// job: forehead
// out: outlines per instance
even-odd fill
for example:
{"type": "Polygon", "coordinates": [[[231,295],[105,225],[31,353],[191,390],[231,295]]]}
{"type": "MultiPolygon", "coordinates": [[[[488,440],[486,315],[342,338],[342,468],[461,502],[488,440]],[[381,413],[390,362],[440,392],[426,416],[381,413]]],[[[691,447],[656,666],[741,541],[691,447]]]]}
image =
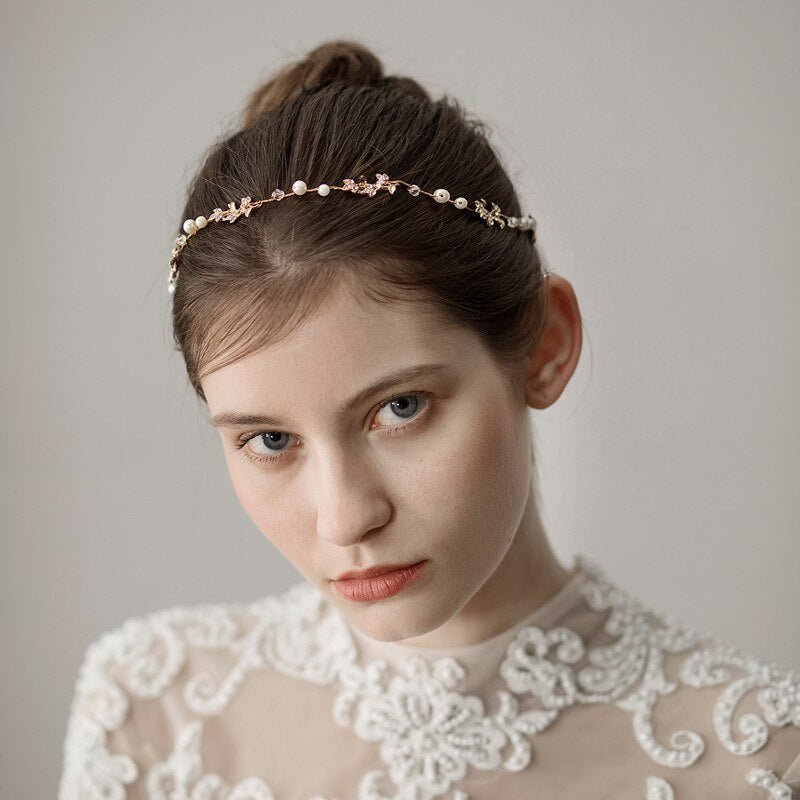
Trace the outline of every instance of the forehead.
{"type": "Polygon", "coordinates": [[[276,386],[317,393],[327,391],[349,393],[352,388],[395,369],[433,361],[475,366],[475,360],[486,360],[487,354],[475,333],[464,326],[438,318],[429,305],[421,300],[386,301],[375,299],[353,289],[344,281],[334,287],[315,310],[292,332],[278,341],[206,375],[201,382],[210,407],[253,396],[277,397],[276,386]]]}

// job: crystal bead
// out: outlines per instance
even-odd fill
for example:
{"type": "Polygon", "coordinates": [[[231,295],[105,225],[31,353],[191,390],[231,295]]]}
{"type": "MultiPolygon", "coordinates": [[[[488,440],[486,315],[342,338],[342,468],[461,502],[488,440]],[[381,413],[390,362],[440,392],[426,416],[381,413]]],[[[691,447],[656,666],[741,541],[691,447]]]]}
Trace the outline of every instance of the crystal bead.
{"type": "Polygon", "coordinates": [[[413,196],[418,196],[420,192],[420,187],[416,185],[411,185],[408,189],[409,194],[413,196]]]}
{"type": "Polygon", "coordinates": [[[285,195],[285,193],[280,189],[275,189],[272,193],[271,195],[272,199],[277,200],[281,200],[285,195]]]}

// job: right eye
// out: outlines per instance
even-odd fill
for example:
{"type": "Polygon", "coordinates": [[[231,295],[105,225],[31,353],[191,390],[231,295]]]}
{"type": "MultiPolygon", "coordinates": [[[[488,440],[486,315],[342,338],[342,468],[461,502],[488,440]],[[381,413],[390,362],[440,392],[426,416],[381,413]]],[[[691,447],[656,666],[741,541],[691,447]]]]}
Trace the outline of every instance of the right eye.
{"type": "Polygon", "coordinates": [[[238,441],[236,447],[242,450],[246,458],[255,463],[275,462],[283,457],[288,448],[280,446],[290,439],[292,435],[279,431],[264,431],[245,435],[238,441]]]}

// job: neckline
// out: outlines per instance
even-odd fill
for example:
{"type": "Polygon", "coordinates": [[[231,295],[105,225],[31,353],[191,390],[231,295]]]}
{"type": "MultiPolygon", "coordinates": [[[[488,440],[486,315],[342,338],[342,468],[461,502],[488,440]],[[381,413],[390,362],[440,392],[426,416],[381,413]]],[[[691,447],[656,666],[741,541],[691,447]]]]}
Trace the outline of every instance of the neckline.
{"type": "Polygon", "coordinates": [[[465,666],[480,664],[505,650],[506,646],[522,628],[533,625],[546,629],[555,624],[580,598],[582,589],[590,574],[589,566],[585,558],[579,554],[573,556],[573,562],[569,570],[572,574],[564,585],[554,594],[530,613],[510,627],[481,641],[465,645],[453,646],[419,646],[405,645],[401,642],[376,640],[344,620],[359,651],[361,659],[367,661],[382,659],[396,665],[407,658],[416,656],[431,661],[441,658],[454,658],[465,666]]]}

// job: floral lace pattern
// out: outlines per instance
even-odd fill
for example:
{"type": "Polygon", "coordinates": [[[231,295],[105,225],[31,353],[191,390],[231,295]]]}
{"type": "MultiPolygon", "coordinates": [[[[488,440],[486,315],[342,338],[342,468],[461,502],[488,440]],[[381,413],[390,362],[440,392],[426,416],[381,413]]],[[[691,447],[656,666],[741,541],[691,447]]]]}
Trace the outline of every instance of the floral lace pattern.
{"type": "MultiPolygon", "coordinates": [[[[498,709],[493,716],[485,716],[482,699],[475,696],[466,696],[457,691],[465,676],[463,668],[452,658],[438,659],[430,666],[420,657],[406,659],[401,672],[386,682],[386,664],[382,661],[373,662],[365,669],[351,664],[339,675],[343,688],[334,702],[334,717],[340,724],[351,727],[362,739],[381,742],[380,756],[389,767],[392,780],[401,790],[395,797],[401,800],[441,796],[449,790],[453,782],[465,776],[468,765],[484,770],[503,768],[510,771],[519,771],[529,764],[531,752],[527,738],[546,728],[555,717],[553,712],[534,710],[520,714],[517,701],[509,692],[498,692],[498,709]],[[508,747],[511,752],[503,759],[502,751],[508,747]]],[[[377,783],[381,776],[373,773],[370,792],[363,795],[364,800],[378,800],[377,783]]]]}
{"type": "Polygon", "coordinates": [[[779,780],[775,774],[770,770],[759,768],[754,768],[747,773],[746,779],[749,784],[763,788],[767,790],[770,800],[792,800],[794,795],[791,788],[785,783],[779,780]]]}
{"type": "MultiPolygon", "coordinates": [[[[588,578],[581,587],[582,597],[593,611],[608,614],[603,627],[613,642],[589,648],[575,631],[562,625],[545,630],[530,624],[520,629],[509,645],[498,673],[504,683],[487,712],[483,698],[464,693],[465,668],[451,657],[428,662],[411,656],[394,669],[381,660],[363,663],[343,618],[314,587],[301,582],[282,594],[247,604],[218,604],[171,608],[128,621],[90,646],[80,670],[67,731],[59,800],[76,800],[85,797],[124,800],[127,788],[141,773],[133,757],[108,751],[107,734],[120,728],[128,717],[131,696],[147,699],[159,698],[185,668],[189,649],[226,653],[233,664],[220,679],[203,670],[187,677],[182,696],[187,709],[200,718],[221,715],[252,671],[271,669],[318,685],[337,683],[332,718],[364,741],[374,743],[384,768],[368,771],[358,782],[358,800],[432,800],[451,793],[452,800],[468,800],[455,784],[471,770],[521,771],[531,763],[534,737],[549,728],[566,709],[577,704],[610,703],[631,714],[634,740],[654,762],[668,768],[688,768],[704,753],[705,741],[695,730],[673,730],[667,745],[656,738],[651,715],[659,701],[679,686],[664,673],[665,654],[689,652],[680,664],[679,679],[687,687],[723,686],[714,706],[713,726],[720,743],[733,755],[750,755],[766,745],[770,726],[800,725],[800,674],[759,660],[648,608],[613,585],[594,562],[577,557],[588,578]],[[734,730],[736,706],[753,690],[761,713],[742,714],[734,730]]],[[[221,776],[203,773],[199,751],[202,723],[199,718],[179,729],[172,753],[146,773],[149,800],[276,800],[264,778],[249,778],[230,788],[221,776]]],[[[773,800],[791,798],[791,788],[765,769],[748,772],[747,782],[768,789],[773,800]]],[[[664,778],[647,776],[645,800],[674,800],[674,791],[664,778]]]]}
{"type": "Polygon", "coordinates": [[[653,776],[648,776],[646,783],[646,795],[645,800],[675,800],[675,795],[670,783],[661,777],[653,776]]]}

